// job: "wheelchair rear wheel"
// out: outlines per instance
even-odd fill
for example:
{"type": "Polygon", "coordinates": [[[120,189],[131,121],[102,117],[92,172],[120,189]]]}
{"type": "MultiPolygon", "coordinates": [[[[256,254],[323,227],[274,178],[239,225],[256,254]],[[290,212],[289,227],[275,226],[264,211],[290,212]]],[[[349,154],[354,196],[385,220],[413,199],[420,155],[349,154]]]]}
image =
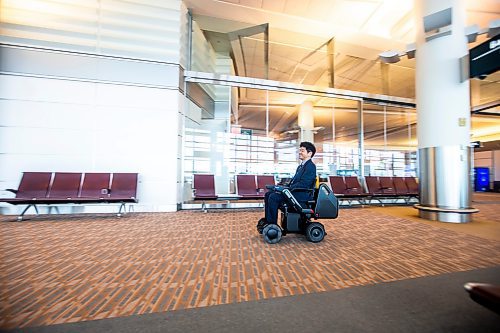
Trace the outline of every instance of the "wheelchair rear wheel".
{"type": "Polygon", "coordinates": [[[313,222],[309,224],[308,224],[305,231],[306,239],[314,243],[316,243],[322,241],[325,235],[325,232],[324,227],[321,223],[317,222],[313,222]]]}

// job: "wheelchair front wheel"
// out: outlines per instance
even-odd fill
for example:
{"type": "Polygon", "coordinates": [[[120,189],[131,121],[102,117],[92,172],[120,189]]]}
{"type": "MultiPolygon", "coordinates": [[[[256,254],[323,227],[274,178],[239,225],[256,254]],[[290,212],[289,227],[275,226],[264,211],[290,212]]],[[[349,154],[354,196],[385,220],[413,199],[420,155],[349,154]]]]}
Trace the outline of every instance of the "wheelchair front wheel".
{"type": "Polygon", "coordinates": [[[262,233],[266,242],[270,244],[274,244],[278,243],[281,239],[282,235],[282,229],[276,224],[267,224],[269,225],[265,226],[262,233]]]}
{"type": "Polygon", "coordinates": [[[314,243],[315,243],[319,242],[323,240],[326,233],[324,227],[321,223],[317,222],[312,222],[306,227],[305,236],[306,234],[306,239],[314,243]]]}
{"type": "Polygon", "coordinates": [[[258,221],[257,226],[257,230],[259,234],[262,234],[263,230],[267,224],[267,220],[264,218],[262,218],[258,221]]]}

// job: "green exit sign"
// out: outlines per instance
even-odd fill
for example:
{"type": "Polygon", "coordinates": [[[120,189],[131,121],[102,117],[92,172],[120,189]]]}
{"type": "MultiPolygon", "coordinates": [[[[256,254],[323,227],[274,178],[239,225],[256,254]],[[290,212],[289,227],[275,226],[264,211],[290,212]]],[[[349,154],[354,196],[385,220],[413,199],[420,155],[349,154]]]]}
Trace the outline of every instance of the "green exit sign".
{"type": "Polygon", "coordinates": [[[246,135],[252,135],[252,132],[254,132],[250,129],[241,129],[241,134],[246,135]]]}

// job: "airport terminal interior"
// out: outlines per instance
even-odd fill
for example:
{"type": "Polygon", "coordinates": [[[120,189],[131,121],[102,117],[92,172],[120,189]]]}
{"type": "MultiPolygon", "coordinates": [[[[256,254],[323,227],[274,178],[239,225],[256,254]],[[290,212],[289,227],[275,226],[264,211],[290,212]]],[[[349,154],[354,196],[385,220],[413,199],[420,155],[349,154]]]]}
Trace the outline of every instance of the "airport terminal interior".
{"type": "Polygon", "coordinates": [[[21,332],[497,332],[500,325],[500,44],[500,1],[494,0],[93,0],[0,0],[0,330],[21,332]],[[264,194],[288,183],[297,171],[299,143],[314,142],[317,177],[314,200],[296,208],[291,200],[281,209],[278,240],[271,235],[274,226],[256,224],[264,215],[264,194]]]}

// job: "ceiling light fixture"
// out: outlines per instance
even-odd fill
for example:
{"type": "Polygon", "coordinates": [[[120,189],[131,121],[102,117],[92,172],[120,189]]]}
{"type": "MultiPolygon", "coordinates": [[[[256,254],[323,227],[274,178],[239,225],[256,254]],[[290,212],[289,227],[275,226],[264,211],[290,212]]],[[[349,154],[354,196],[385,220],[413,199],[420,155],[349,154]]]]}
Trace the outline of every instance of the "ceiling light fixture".
{"type": "MultiPolygon", "coordinates": [[[[464,32],[467,39],[468,43],[472,43],[476,41],[478,35],[487,34],[489,38],[496,36],[500,33],[500,19],[495,19],[489,23],[488,28],[479,29],[481,28],[476,24],[466,27],[464,32]]],[[[385,51],[379,54],[379,60],[383,63],[396,63],[400,61],[402,57],[406,55],[409,59],[415,58],[416,50],[416,43],[406,44],[406,52],[402,53],[395,50],[391,50],[385,51]]],[[[431,36],[427,36],[427,40],[439,37],[439,33],[431,36]]],[[[433,22],[434,25],[430,24],[429,29],[434,28],[437,23],[433,22]]],[[[449,14],[446,10],[439,14],[443,14],[446,13],[446,17],[449,14]]],[[[447,26],[440,29],[446,28],[442,32],[446,30],[447,33],[449,27],[447,26]]],[[[446,20],[446,25],[448,22],[446,20]]]]}
{"type": "Polygon", "coordinates": [[[393,50],[389,50],[379,54],[379,59],[384,63],[396,63],[400,61],[400,55],[398,51],[393,50]]]}
{"type": "Polygon", "coordinates": [[[406,54],[409,60],[415,58],[416,48],[416,43],[406,44],[406,54]]]}
{"type": "Polygon", "coordinates": [[[479,26],[476,24],[475,24],[465,28],[465,34],[469,43],[475,42],[479,33],[479,26]]]}
{"type": "Polygon", "coordinates": [[[494,37],[500,33],[500,19],[495,19],[489,23],[488,29],[487,36],[491,38],[494,37]]]}

